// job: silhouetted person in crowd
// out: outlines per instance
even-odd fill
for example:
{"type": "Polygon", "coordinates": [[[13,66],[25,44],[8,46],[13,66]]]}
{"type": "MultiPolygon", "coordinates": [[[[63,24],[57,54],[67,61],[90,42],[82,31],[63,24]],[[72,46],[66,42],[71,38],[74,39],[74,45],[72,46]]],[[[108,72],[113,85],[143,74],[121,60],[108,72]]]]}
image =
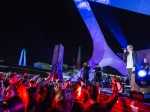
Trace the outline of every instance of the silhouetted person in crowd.
{"type": "Polygon", "coordinates": [[[80,82],[78,82],[74,84],[73,85],[71,89],[73,91],[74,97],[74,102],[73,106],[71,110],[71,112],[81,112],[83,109],[83,101],[82,103],[80,99],[81,93],[81,86],[80,82]]]}
{"type": "Polygon", "coordinates": [[[67,89],[63,89],[59,91],[56,95],[53,101],[53,108],[50,109],[49,112],[70,112],[72,108],[74,101],[74,99],[73,92],[67,89]]]}
{"type": "Polygon", "coordinates": [[[34,81],[30,81],[29,88],[28,87],[29,99],[30,99],[29,102],[28,111],[32,110],[36,103],[35,97],[37,88],[36,82],[34,81]]]}
{"type": "Polygon", "coordinates": [[[24,112],[25,109],[24,104],[22,100],[19,96],[13,96],[13,97],[9,99],[2,103],[1,102],[0,108],[0,112],[24,112]]]}
{"type": "Polygon", "coordinates": [[[5,80],[5,77],[3,73],[0,73],[0,82],[2,79],[4,83],[5,80]]]}
{"type": "Polygon", "coordinates": [[[18,82],[18,79],[17,74],[10,74],[9,79],[8,80],[9,84],[14,84],[18,82]]]}
{"type": "Polygon", "coordinates": [[[29,102],[29,96],[25,86],[23,84],[15,83],[16,84],[12,84],[7,87],[6,92],[4,96],[4,99],[3,100],[5,101],[15,96],[19,96],[23,102],[25,107],[25,112],[27,112],[27,110],[29,102]]]}
{"type": "Polygon", "coordinates": [[[37,111],[36,109],[36,112],[47,112],[51,107],[52,109],[52,102],[53,98],[51,96],[53,88],[54,89],[53,85],[45,85],[44,88],[44,92],[42,100],[40,106],[39,104],[40,109],[39,107],[37,111]]]}
{"type": "Polygon", "coordinates": [[[84,105],[84,110],[81,112],[110,112],[112,108],[117,100],[118,96],[118,90],[116,82],[114,78],[112,78],[112,81],[114,85],[113,92],[112,96],[106,101],[102,102],[98,102],[98,98],[100,93],[100,90],[98,86],[97,85],[93,85],[88,88],[88,92],[90,100],[89,98],[88,102],[84,105]]]}
{"type": "Polygon", "coordinates": [[[35,107],[35,112],[39,112],[40,106],[45,92],[45,85],[37,89],[35,97],[36,102],[35,107]]]}
{"type": "Polygon", "coordinates": [[[84,103],[83,104],[88,100],[88,96],[87,87],[91,85],[91,84],[88,80],[85,86],[85,81],[83,79],[79,78],[78,81],[79,81],[81,86],[81,90],[80,101],[84,103]]]}

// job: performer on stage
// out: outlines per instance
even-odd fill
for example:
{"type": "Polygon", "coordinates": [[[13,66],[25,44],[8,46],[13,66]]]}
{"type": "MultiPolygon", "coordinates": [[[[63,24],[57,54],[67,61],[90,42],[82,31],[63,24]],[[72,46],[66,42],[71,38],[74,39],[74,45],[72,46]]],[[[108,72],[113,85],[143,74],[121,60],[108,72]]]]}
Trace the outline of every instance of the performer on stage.
{"type": "Polygon", "coordinates": [[[147,72],[148,74],[149,70],[149,64],[146,57],[145,59],[144,57],[144,61],[141,67],[145,69],[147,72]]]}
{"type": "Polygon", "coordinates": [[[134,50],[133,52],[133,46],[132,45],[128,45],[127,47],[127,51],[126,49],[124,49],[124,53],[123,58],[126,62],[126,66],[129,80],[130,86],[131,84],[131,77],[133,73],[135,73],[136,70],[138,66],[137,54],[134,50]]]}
{"type": "Polygon", "coordinates": [[[100,64],[96,64],[96,68],[94,68],[95,70],[96,76],[95,74],[95,78],[96,84],[97,82],[99,86],[99,82],[100,84],[102,82],[102,78],[101,67],[98,65],[100,64]]]}
{"type": "Polygon", "coordinates": [[[83,80],[85,80],[87,82],[89,79],[89,73],[90,67],[88,63],[84,63],[84,67],[83,70],[84,68],[83,73],[83,80]]]}

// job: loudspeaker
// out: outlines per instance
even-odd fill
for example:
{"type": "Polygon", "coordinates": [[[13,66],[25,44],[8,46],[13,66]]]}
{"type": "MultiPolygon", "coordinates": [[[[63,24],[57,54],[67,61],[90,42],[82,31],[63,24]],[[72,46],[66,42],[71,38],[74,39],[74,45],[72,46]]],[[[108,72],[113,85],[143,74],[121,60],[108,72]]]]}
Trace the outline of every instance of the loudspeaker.
{"type": "Polygon", "coordinates": [[[132,74],[131,79],[131,90],[133,90],[139,92],[146,93],[150,93],[150,87],[149,83],[145,84],[146,81],[138,79],[139,78],[141,77],[137,77],[136,74],[132,74]],[[142,86],[143,83],[144,86],[142,86]],[[146,86],[145,87],[145,85],[146,85],[146,86]]]}

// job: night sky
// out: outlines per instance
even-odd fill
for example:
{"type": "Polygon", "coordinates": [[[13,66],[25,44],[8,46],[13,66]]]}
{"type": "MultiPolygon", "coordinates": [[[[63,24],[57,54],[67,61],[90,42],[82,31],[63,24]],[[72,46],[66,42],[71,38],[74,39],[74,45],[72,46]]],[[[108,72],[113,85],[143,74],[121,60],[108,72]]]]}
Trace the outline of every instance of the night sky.
{"type": "MultiPolygon", "coordinates": [[[[82,63],[89,60],[92,56],[93,46],[92,40],[88,31],[78,11],[75,6],[74,2],[71,0],[44,0],[40,1],[32,0],[21,1],[17,0],[1,0],[0,3],[0,59],[16,64],[18,63],[20,55],[22,49],[26,49],[27,55],[27,65],[32,67],[34,62],[43,62],[51,64],[52,60],[54,45],[61,43],[65,47],[64,62],[66,64],[72,65],[73,61],[73,58],[77,58],[78,51],[78,47],[81,46],[81,51],[82,63]]],[[[150,48],[150,30],[149,25],[150,27],[150,17],[146,15],[136,13],[108,6],[103,6],[104,9],[108,8],[112,11],[116,18],[123,32],[128,43],[133,45],[135,50],[139,50],[146,49],[150,48]]],[[[122,52],[121,47],[122,47],[119,43],[115,37],[108,28],[104,21],[103,21],[99,15],[99,12],[104,10],[100,10],[102,6],[96,3],[90,3],[92,7],[94,13],[96,17],[108,44],[112,50],[116,53],[118,52],[122,52]]]]}

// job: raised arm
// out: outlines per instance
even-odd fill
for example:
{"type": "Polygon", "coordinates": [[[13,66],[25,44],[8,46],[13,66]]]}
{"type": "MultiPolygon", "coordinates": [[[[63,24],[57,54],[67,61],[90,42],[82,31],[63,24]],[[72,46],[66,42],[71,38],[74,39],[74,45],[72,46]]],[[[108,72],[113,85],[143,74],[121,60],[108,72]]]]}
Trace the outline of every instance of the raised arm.
{"type": "Polygon", "coordinates": [[[118,88],[116,83],[116,79],[111,77],[112,82],[114,86],[113,87],[113,92],[109,99],[107,101],[103,102],[104,104],[105,106],[106,104],[106,108],[110,110],[109,111],[113,108],[114,104],[117,102],[118,98],[118,88]]]}
{"type": "Polygon", "coordinates": [[[127,56],[126,49],[124,49],[123,60],[126,61],[127,61],[127,56]]]}

